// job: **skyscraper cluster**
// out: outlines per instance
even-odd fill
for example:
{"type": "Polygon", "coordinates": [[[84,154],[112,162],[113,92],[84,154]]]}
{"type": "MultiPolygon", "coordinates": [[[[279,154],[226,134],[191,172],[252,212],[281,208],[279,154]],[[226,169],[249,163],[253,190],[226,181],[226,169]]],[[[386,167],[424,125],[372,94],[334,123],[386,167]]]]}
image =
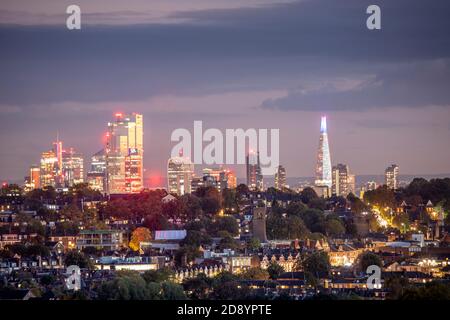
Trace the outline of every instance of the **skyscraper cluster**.
{"type": "Polygon", "coordinates": [[[70,187],[76,184],[84,182],[84,160],[82,154],[76,152],[74,148],[63,149],[63,142],[57,138],[50,150],[41,153],[40,164],[39,166],[34,165],[30,167],[29,176],[26,177],[26,183],[25,185],[27,189],[33,189],[47,186],[51,186],[55,188],[65,188],[70,187]]]}
{"type": "MultiPolygon", "coordinates": [[[[64,149],[62,141],[57,138],[50,150],[42,152],[39,165],[31,166],[26,182],[26,188],[31,189],[49,186],[57,188],[66,188],[86,181],[91,188],[106,194],[124,194],[141,192],[144,187],[144,180],[143,157],[144,153],[143,140],[143,115],[135,113],[129,114],[116,113],[114,121],[108,123],[105,143],[102,149],[91,156],[90,166],[85,178],[83,156],[73,148],[64,149]]],[[[168,160],[167,167],[168,192],[180,195],[193,192],[200,187],[211,186],[216,188],[220,191],[227,188],[236,188],[237,184],[236,176],[233,171],[222,167],[204,168],[201,177],[195,177],[194,165],[188,157],[184,157],[181,150],[179,155],[168,160]]],[[[340,163],[332,167],[327,128],[327,120],[324,115],[321,120],[319,144],[315,174],[315,189],[318,194],[324,196],[336,195],[345,196],[351,193],[355,193],[355,175],[351,173],[348,165],[340,163]]],[[[257,191],[264,191],[264,183],[258,151],[249,150],[246,159],[246,173],[247,185],[250,190],[257,191]]],[[[385,169],[385,183],[389,189],[398,189],[399,167],[394,164],[385,169]]],[[[287,187],[286,170],[283,166],[279,165],[275,174],[275,188],[281,190],[287,187]]],[[[362,191],[375,188],[377,183],[373,182],[362,191]]]]}

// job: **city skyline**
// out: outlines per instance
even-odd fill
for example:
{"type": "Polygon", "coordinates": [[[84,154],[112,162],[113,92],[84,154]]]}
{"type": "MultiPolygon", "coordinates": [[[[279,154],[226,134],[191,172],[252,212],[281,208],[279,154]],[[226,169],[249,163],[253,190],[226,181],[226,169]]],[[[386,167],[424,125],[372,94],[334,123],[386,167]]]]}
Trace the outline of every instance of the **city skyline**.
{"type": "MultiPolygon", "coordinates": [[[[338,166],[342,164],[331,162],[330,157],[330,153],[331,153],[328,149],[327,123],[326,116],[322,116],[320,123],[320,136],[319,150],[316,157],[316,167],[314,172],[311,172],[311,175],[307,176],[292,176],[286,175],[286,177],[291,179],[296,178],[310,178],[312,179],[311,183],[313,183],[318,186],[320,186],[323,184],[317,182],[318,172],[318,168],[320,156],[322,150],[326,145],[326,152],[328,160],[325,162],[330,162],[329,173],[329,190],[331,193],[331,169],[336,165],[338,166]]],[[[124,117],[128,122],[130,116],[125,114],[116,112],[113,116],[115,118],[115,122],[109,122],[108,125],[109,130],[106,134],[104,138],[105,139],[104,144],[105,143],[100,151],[98,151],[91,155],[87,155],[83,153],[77,153],[77,157],[83,159],[86,164],[85,167],[89,167],[94,168],[98,160],[97,158],[101,152],[105,156],[104,149],[110,144],[112,133],[111,135],[112,130],[114,131],[115,129],[110,129],[117,123],[122,123],[124,117]]],[[[152,188],[159,187],[166,188],[168,183],[167,177],[167,173],[163,173],[160,175],[158,175],[158,181],[152,181],[152,178],[143,178],[143,182],[142,186],[145,188],[152,188]]],[[[237,172],[242,171],[243,167],[246,172],[243,176],[237,176],[237,178],[243,182],[248,184],[249,177],[248,168],[248,164],[246,165],[226,165],[226,167],[231,168],[238,168],[237,172]]],[[[201,165],[193,166],[192,172],[194,177],[195,176],[201,177],[201,173],[205,168],[209,168],[217,166],[222,167],[225,165],[223,164],[219,164],[209,165],[203,164],[201,165]]],[[[65,154],[71,154],[75,152],[73,147],[68,148],[67,150],[62,148],[63,141],[59,139],[59,132],[57,135],[56,141],[52,143],[54,147],[58,150],[58,145],[61,152],[65,154]]],[[[82,178],[84,178],[84,182],[90,183],[89,175],[94,173],[94,180],[97,173],[96,170],[92,169],[94,171],[87,170],[83,170],[82,166],[81,171],[82,178]]],[[[387,170],[396,165],[392,165],[378,173],[368,174],[353,174],[353,176],[370,176],[372,175],[381,177],[386,175],[387,170]]],[[[33,174],[31,173],[36,164],[30,163],[25,173],[30,173],[29,176],[24,175],[25,181],[27,177],[32,177],[33,174]]],[[[274,179],[273,185],[276,186],[276,178],[277,172],[273,175],[267,175],[263,176],[270,179],[268,180],[274,179]]],[[[105,183],[104,190],[108,190],[108,181],[106,172],[105,170],[104,182],[105,183]]],[[[435,174],[435,176],[441,176],[443,177],[450,176],[450,174],[446,173],[439,174],[435,174]]],[[[143,167],[139,171],[142,175],[148,168],[143,167]]],[[[49,152],[42,152],[41,157],[47,157],[51,155],[45,155],[49,152]]],[[[24,181],[19,179],[16,181],[8,181],[11,182],[17,182],[21,185],[24,181]]],[[[268,183],[264,182],[264,187],[272,186],[272,183],[268,183]]],[[[141,152],[143,152],[142,145],[143,141],[140,141],[140,146],[141,152]]],[[[418,176],[423,175],[427,176],[430,174],[412,174],[413,175],[418,176]]],[[[142,126],[142,116],[138,114],[140,120],[139,120],[142,126]]],[[[126,147],[123,152],[128,152],[130,148],[126,147]]],[[[139,164],[146,158],[140,157],[139,164]]],[[[137,190],[141,190],[143,187],[137,187],[137,190]]],[[[402,173],[403,176],[408,176],[410,174],[406,174],[402,173]]],[[[60,159],[56,155],[52,155],[57,159],[60,159]]],[[[126,131],[129,131],[128,126],[126,126],[126,131]]],[[[133,111],[132,116],[137,115],[133,111]]],[[[54,151],[50,150],[52,154],[56,152],[54,151]]],[[[105,157],[105,168],[107,167],[105,157]]],[[[115,191],[106,193],[116,193],[115,191]]],[[[142,137],[144,137],[143,133],[141,131],[142,137]]],[[[42,165],[42,158],[41,159],[41,167],[42,165]]],[[[249,154],[252,153],[251,149],[249,154]]],[[[256,160],[259,157],[255,157],[256,160]]],[[[398,183],[396,178],[396,184],[398,183]]],[[[63,155],[61,153],[61,158],[63,155]]],[[[396,177],[398,174],[396,172],[396,177]]],[[[132,127],[134,128],[134,124],[132,127]]],[[[128,137],[126,140],[128,141],[128,137]]],[[[58,160],[59,164],[60,160],[58,160]]],[[[387,179],[386,177],[383,179],[387,179]]]]}
{"type": "MultiPolygon", "coordinates": [[[[314,173],[317,145],[317,118],[324,114],[328,117],[330,142],[333,164],[347,163],[356,175],[382,174],[387,165],[397,162],[403,174],[450,174],[450,150],[444,147],[450,138],[450,98],[447,88],[450,82],[450,48],[445,31],[450,23],[444,13],[449,5],[447,1],[436,1],[435,5],[423,8],[418,1],[378,1],[383,10],[384,27],[377,35],[364,29],[366,3],[353,0],[344,8],[329,0],[305,1],[198,1],[190,5],[175,1],[156,1],[153,7],[144,1],[130,1],[128,15],[123,12],[125,4],[116,1],[103,12],[104,2],[94,5],[87,1],[79,1],[86,19],[80,32],[71,34],[58,22],[68,1],[62,1],[56,6],[50,1],[36,0],[31,6],[25,1],[8,1],[0,3],[0,36],[6,49],[0,52],[1,84],[0,105],[0,180],[20,182],[27,173],[30,164],[38,164],[39,156],[59,130],[62,141],[84,154],[86,160],[103,146],[104,122],[115,112],[143,114],[146,120],[144,128],[147,153],[144,164],[146,181],[156,181],[165,175],[167,158],[170,153],[170,133],[177,128],[190,127],[194,120],[202,120],[207,128],[280,128],[280,161],[291,177],[311,177],[314,173]],[[151,8],[158,8],[159,17],[151,17],[151,8]],[[407,26],[400,19],[408,15],[407,26]],[[265,21],[274,21],[275,29],[265,21]]],[[[234,168],[238,177],[245,177],[245,167],[234,168]]]]}

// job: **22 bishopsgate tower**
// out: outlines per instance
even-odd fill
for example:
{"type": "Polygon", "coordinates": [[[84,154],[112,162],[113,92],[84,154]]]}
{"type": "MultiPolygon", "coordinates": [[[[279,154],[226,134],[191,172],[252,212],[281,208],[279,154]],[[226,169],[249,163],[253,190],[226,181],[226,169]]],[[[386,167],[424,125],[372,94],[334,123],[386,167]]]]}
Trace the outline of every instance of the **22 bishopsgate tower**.
{"type": "Polygon", "coordinates": [[[134,113],[128,116],[117,112],[115,121],[108,124],[107,140],[105,149],[106,157],[106,170],[107,174],[106,181],[106,190],[108,194],[114,194],[137,193],[143,190],[143,115],[134,113]]]}
{"type": "Polygon", "coordinates": [[[321,119],[321,131],[319,143],[319,147],[317,159],[316,172],[316,176],[315,185],[322,187],[327,186],[325,187],[332,188],[332,171],[330,153],[327,132],[327,125],[326,118],[324,115],[321,119]]]}

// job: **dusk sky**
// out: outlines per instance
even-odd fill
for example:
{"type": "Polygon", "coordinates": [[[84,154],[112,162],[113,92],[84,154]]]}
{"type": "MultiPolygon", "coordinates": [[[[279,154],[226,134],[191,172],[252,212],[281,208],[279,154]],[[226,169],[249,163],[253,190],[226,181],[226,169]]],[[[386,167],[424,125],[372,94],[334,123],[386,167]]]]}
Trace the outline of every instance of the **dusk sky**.
{"type": "MultiPolygon", "coordinates": [[[[0,180],[20,180],[27,174],[30,165],[39,163],[40,153],[49,149],[57,133],[66,146],[71,146],[84,154],[86,158],[102,148],[102,138],[115,112],[138,112],[144,115],[144,140],[146,177],[164,175],[172,146],[170,135],[175,128],[193,129],[193,120],[202,120],[204,128],[280,128],[280,161],[286,167],[288,176],[313,176],[319,139],[320,115],[327,115],[332,164],[346,163],[355,174],[381,174],[390,163],[399,164],[401,174],[450,174],[450,2],[446,0],[421,1],[417,0],[300,0],[148,0],[106,1],[78,0],[2,0],[0,6],[0,180]],[[380,5],[382,12],[382,30],[369,31],[366,27],[366,7],[371,4],[380,5]],[[78,3],[82,12],[82,30],[66,30],[66,6],[78,3]]],[[[242,166],[237,170],[238,176],[244,177],[242,166]]]]}

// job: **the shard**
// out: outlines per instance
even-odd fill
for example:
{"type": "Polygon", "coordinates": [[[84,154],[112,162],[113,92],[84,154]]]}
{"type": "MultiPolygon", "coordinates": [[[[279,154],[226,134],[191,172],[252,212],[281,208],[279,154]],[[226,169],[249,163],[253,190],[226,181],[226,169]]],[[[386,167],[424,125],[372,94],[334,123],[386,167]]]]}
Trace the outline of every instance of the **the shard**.
{"type": "Polygon", "coordinates": [[[319,145],[318,153],[317,158],[316,172],[316,176],[315,185],[318,186],[326,186],[330,188],[332,187],[332,171],[330,153],[327,132],[327,125],[326,118],[324,115],[321,119],[321,125],[319,145]]]}

